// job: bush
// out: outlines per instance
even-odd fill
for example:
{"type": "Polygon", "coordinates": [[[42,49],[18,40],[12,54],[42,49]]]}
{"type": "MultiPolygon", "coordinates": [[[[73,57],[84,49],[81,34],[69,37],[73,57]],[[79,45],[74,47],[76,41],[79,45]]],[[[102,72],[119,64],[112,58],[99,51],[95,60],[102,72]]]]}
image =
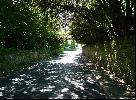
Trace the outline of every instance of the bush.
{"type": "Polygon", "coordinates": [[[117,39],[109,42],[110,41],[103,43],[105,44],[99,43],[97,43],[93,45],[84,47],[83,50],[85,55],[89,57],[92,61],[96,62],[107,70],[111,72],[113,74],[115,74],[115,76],[120,78],[124,80],[127,84],[129,84],[134,87],[135,87],[135,55],[135,36],[129,36],[131,37],[126,37],[117,39]]]}

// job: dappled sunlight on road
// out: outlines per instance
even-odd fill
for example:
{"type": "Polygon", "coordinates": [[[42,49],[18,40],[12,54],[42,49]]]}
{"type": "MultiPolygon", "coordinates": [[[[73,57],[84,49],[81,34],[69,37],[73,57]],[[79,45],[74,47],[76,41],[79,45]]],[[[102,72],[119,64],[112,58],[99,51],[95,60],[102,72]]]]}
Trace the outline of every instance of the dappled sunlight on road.
{"type": "Polygon", "coordinates": [[[0,85],[0,98],[13,99],[11,98],[24,99],[93,99],[120,98],[129,98],[124,96],[125,90],[123,86],[118,84],[118,82],[114,81],[110,76],[100,71],[97,67],[99,67],[94,64],[90,62],[81,54],[82,50],[80,49],[81,50],[73,51],[65,51],[64,54],[63,54],[56,58],[54,58],[50,61],[45,61],[33,64],[33,65],[5,79],[1,80],[0,85]]]}
{"type": "Polygon", "coordinates": [[[78,63],[75,61],[75,57],[82,53],[82,51],[83,50],[79,49],[75,51],[64,51],[64,54],[60,56],[57,60],[53,60],[49,62],[52,63],[59,63],[63,64],[70,63],[76,63],[74,64],[78,63]]]}

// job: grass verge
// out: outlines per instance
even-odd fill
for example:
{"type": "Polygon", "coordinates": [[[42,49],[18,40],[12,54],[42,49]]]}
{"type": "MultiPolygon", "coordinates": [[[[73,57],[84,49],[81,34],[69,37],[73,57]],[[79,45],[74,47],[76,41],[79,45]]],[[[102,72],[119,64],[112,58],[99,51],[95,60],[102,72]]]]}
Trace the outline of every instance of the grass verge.
{"type": "Polygon", "coordinates": [[[57,50],[49,50],[45,49],[35,50],[19,50],[11,48],[5,49],[6,48],[1,48],[0,51],[0,78],[3,78],[18,71],[23,69],[31,65],[35,62],[48,60],[52,58],[53,56],[57,56],[64,51],[63,50],[62,48],[57,50]]]}

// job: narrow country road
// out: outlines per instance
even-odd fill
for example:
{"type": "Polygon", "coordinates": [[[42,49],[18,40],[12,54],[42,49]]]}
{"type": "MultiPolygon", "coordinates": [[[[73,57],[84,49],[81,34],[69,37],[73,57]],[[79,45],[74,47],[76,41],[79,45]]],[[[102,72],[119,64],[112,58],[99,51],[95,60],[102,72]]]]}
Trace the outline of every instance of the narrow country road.
{"type": "Polygon", "coordinates": [[[119,98],[128,98],[123,96],[125,92],[125,88],[121,85],[120,85],[109,76],[108,74],[104,73],[97,68],[94,64],[90,63],[85,58],[81,53],[81,49],[76,51],[65,51],[64,54],[63,54],[56,58],[50,61],[45,61],[34,64],[31,66],[21,71],[20,72],[10,76],[6,79],[0,80],[0,99],[5,99],[3,98],[9,99],[13,99],[11,98],[18,99],[97,99],[101,98],[103,99],[108,98],[112,99],[119,98]]]}

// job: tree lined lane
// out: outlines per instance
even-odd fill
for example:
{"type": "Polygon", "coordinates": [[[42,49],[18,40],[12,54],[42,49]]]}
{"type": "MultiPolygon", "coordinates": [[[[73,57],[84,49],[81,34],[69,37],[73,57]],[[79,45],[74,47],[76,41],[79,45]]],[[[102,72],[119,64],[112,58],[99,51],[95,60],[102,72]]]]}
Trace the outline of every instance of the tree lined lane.
{"type": "Polygon", "coordinates": [[[31,99],[83,99],[110,98],[125,98],[122,93],[125,93],[125,88],[117,83],[117,82],[113,80],[107,75],[96,68],[92,63],[88,63],[87,59],[85,59],[85,57],[81,55],[81,50],[77,51],[65,51],[64,54],[63,54],[56,58],[50,61],[41,62],[37,63],[32,66],[28,67],[28,69],[25,69],[20,72],[0,81],[0,98],[4,98],[31,99]]]}

